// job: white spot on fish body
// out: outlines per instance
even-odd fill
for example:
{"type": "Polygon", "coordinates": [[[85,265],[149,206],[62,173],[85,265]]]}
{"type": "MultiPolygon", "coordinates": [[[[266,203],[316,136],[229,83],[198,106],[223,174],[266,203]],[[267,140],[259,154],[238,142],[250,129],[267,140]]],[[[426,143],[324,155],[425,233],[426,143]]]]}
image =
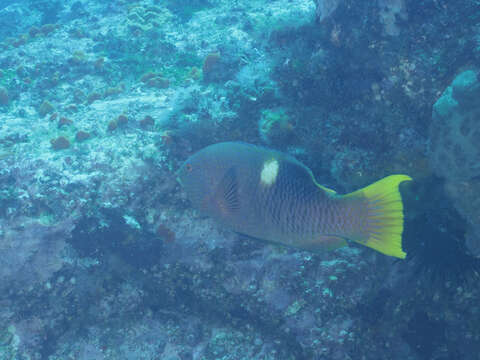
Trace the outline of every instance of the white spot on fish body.
{"type": "Polygon", "coordinates": [[[263,167],[261,173],[261,184],[268,186],[273,185],[277,177],[279,169],[279,163],[277,159],[271,159],[266,161],[263,165],[263,167]]]}

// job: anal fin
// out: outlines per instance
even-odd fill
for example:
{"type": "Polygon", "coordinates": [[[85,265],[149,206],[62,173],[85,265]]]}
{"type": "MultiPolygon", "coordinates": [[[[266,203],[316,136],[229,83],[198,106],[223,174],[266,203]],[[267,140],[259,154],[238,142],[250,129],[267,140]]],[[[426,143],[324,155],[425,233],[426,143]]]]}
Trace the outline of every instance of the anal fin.
{"type": "Polygon", "coordinates": [[[314,252],[329,251],[337,249],[343,247],[347,245],[346,239],[338,236],[330,235],[322,235],[317,237],[312,241],[299,242],[299,247],[314,252]]]}

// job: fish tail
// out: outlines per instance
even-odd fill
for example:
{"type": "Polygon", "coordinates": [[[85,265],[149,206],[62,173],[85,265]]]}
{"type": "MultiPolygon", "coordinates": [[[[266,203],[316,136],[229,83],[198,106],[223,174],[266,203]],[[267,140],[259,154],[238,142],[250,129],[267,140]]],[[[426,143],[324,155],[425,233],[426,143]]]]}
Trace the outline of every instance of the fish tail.
{"type": "Polygon", "coordinates": [[[404,259],[407,253],[402,250],[402,237],[404,222],[402,198],[399,189],[399,184],[403,182],[413,180],[408,175],[391,175],[380,180],[366,187],[344,196],[344,198],[348,198],[361,199],[362,209],[359,213],[363,213],[362,220],[351,239],[359,243],[374,249],[384,254],[395,257],[404,259]]]}

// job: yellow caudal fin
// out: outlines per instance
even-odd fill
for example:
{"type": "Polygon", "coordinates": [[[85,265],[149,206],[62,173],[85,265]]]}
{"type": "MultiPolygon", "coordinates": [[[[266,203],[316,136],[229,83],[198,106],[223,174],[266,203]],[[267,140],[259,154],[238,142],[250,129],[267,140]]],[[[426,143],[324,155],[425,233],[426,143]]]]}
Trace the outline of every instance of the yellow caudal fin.
{"type": "Polygon", "coordinates": [[[403,205],[401,195],[399,191],[399,184],[403,182],[412,180],[408,175],[391,175],[376,182],[366,187],[344,196],[344,198],[349,198],[362,199],[363,207],[366,206],[361,212],[364,214],[362,223],[358,232],[355,232],[352,240],[374,249],[384,254],[404,259],[407,255],[402,249],[403,217],[403,205]]]}

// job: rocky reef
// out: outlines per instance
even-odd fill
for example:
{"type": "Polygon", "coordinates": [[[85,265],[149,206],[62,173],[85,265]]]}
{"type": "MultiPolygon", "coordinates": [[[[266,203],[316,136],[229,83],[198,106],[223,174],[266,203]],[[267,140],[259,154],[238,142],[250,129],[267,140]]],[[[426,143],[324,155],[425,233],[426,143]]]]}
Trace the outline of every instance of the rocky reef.
{"type": "Polygon", "coordinates": [[[480,349],[480,315],[478,282],[480,230],[479,220],[478,113],[480,42],[478,2],[320,0],[232,1],[223,0],[47,1],[22,0],[0,7],[0,295],[0,359],[233,359],[347,359],[476,360],[480,349]],[[409,173],[416,181],[404,189],[407,261],[399,262],[355,245],[320,255],[266,244],[237,235],[192,210],[176,181],[175,172],[188,156],[206,145],[228,139],[266,145],[288,152],[311,167],[319,183],[347,193],[391,173],[409,173]]]}
{"type": "Polygon", "coordinates": [[[480,125],[478,121],[480,114],[480,107],[478,100],[480,93],[480,85],[477,72],[472,70],[467,70],[457,75],[451,84],[433,106],[433,118],[430,128],[430,158],[433,168],[438,175],[446,179],[446,188],[450,197],[454,200],[456,207],[470,224],[467,243],[470,250],[475,256],[480,256],[480,200],[477,195],[480,189],[480,125]]]}

